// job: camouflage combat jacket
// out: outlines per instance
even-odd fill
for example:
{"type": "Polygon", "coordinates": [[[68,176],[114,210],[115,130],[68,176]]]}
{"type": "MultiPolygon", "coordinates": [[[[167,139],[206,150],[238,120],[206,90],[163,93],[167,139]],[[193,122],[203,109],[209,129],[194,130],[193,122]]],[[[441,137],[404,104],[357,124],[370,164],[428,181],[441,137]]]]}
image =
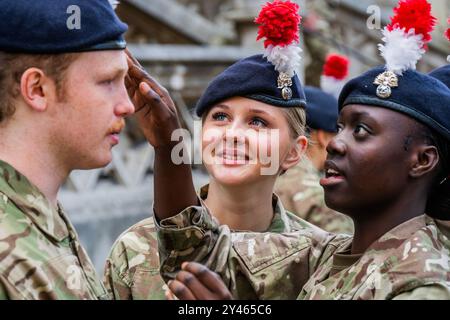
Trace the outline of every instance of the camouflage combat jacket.
{"type": "Polygon", "coordinates": [[[205,206],[192,206],[173,217],[163,220],[156,224],[160,241],[161,273],[166,280],[173,279],[184,261],[196,261],[205,265],[220,275],[236,299],[384,299],[449,298],[450,280],[449,254],[447,237],[442,234],[431,219],[423,215],[402,224],[384,235],[362,255],[357,257],[347,254],[352,242],[351,236],[330,234],[310,224],[296,231],[281,234],[265,233],[246,233],[232,234],[226,226],[218,226],[211,218],[205,206]]]}
{"type": "Polygon", "coordinates": [[[60,205],[56,208],[52,206],[42,193],[21,174],[5,162],[0,161],[0,299],[104,299],[109,297],[104,287],[97,277],[93,266],[82,246],[74,229],[60,205]]]}
{"type": "Polygon", "coordinates": [[[319,182],[322,177],[320,172],[314,166],[310,160],[304,157],[302,161],[294,167],[288,170],[278,178],[275,187],[275,192],[279,197],[286,209],[303,219],[329,232],[340,233],[353,234],[353,223],[352,219],[345,215],[335,211],[327,207],[324,200],[324,191],[319,182]]]}
{"type": "Polygon", "coordinates": [[[447,236],[438,229],[435,221],[426,215],[422,215],[405,222],[385,234],[371,245],[362,255],[350,255],[351,243],[337,251],[333,258],[320,266],[304,287],[299,297],[301,299],[435,299],[450,299],[450,284],[449,249],[447,236]]]}
{"type": "MultiPolygon", "coordinates": [[[[153,300],[165,299],[165,290],[168,288],[160,275],[160,267],[158,251],[158,243],[156,234],[156,230],[152,217],[141,221],[127,230],[117,239],[112,248],[106,263],[104,279],[105,286],[111,295],[116,299],[153,300]]],[[[289,232],[302,228],[303,222],[293,214],[286,212],[276,196],[273,195],[274,217],[268,231],[276,233],[289,232]]],[[[206,199],[208,194],[208,184],[200,189],[200,199],[206,199]]]]}

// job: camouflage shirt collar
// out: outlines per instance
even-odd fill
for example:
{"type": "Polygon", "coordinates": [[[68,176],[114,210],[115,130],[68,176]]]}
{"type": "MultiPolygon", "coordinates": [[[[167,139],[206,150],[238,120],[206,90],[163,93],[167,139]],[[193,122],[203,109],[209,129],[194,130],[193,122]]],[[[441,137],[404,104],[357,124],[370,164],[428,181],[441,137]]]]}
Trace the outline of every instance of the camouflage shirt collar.
{"type": "Polygon", "coordinates": [[[381,250],[398,247],[407,239],[408,239],[420,229],[425,227],[431,223],[433,223],[432,219],[423,214],[423,215],[418,216],[404,222],[390,230],[369,246],[366,252],[373,250],[381,250]]]}
{"type": "MultiPolygon", "coordinates": [[[[279,198],[276,194],[272,194],[272,204],[274,211],[274,216],[272,220],[271,224],[266,232],[280,233],[287,232],[291,232],[291,226],[290,228],[289,218],[279,198]]],[[[199,197],[203,201],[207,198],[209,189],[209,183],[200,188],[199,197]]]]}
{"type": "Polygon", "coordinates": [[[7,163],[0,160],[0,193],[2,193],[24,213],[41,230],[54,240],[61,241],[68,236],[71,226],[67,224],[67,219],[59,203],[56,209],[36,186],[35,186],[22,174],[7,163]]]}

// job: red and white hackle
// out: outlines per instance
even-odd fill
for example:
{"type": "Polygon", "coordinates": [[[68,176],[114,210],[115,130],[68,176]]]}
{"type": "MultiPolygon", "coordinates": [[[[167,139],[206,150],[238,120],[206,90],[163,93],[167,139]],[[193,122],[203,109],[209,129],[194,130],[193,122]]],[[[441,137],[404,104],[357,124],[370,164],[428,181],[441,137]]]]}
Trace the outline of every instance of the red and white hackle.
{"type": "Polygon", "coordinates": [[[409,69],[415,70],[417,63],[425,52],[427,48],[427,44],[431,39],[431,33],[436,23],[436,19],[431,13],[431,5],[425,0],[400,0],[397,7],[394,10],[394,15],[391,19],[391,23],[382,30],[384,44],[379,44],[379,49],[386,62],[387,71],[391,71],[397,75],[402,75],[403,72],[409,69]]]}

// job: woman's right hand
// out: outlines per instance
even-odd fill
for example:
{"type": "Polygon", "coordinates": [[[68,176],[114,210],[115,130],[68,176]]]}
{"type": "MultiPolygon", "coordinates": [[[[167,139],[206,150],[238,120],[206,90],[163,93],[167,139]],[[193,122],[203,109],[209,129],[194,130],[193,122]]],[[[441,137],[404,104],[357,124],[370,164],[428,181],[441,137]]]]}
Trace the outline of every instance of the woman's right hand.
{"type": "Polygon", "coordinates": [[[126,87],[131,100],[135,107],[135,112],[139,124],[147,140],[155,149],[163,147],[168,147],[172,145],[171,137],[174,130],[181,128],[176,108],[167,90],[159,84],[156,80],[152,78],[132,55],[128,50],[126,50],[128,66],[129,68],[125,81],[126,87]]]}

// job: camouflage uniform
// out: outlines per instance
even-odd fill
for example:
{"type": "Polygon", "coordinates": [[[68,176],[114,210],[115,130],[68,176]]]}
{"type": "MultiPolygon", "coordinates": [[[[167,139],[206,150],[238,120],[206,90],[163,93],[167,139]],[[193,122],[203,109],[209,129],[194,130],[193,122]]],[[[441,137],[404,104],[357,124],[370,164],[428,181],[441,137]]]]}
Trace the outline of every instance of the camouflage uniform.
{"type": "Polygon", "coordinates": [[[109,297],[101,282],[97,279],[94,268],[86,253],[80,244],[77,234],[60,206],[54,208],[40,191],[34,186],[21,174],[5,162],[0,161],[0,299],[104,299],[109,297]]]}
{"type": "Polygon", "coordinates": [[[275,186],[275,192],[280,198],[285,208],[305,220],[329,232],[353,234],[353,222],[351,218],[327,207],[324,200],[324,191],[319,182],[322,176],[309,159],[305,158],[298,165],[286,171],[286,173],[279,177],[275,186]]]}
{"type": "Polygon", "coordinates": [[[444,246],[448,239],[438,228],[434,220],[427,216],[423,215],[412,219],[396,227],[382,236],[369,247],[364,254],[356,255],[349,255],[351,244],[342,248],[330,259],[318,268],[303,289],[299,297],[301,299],[421,299],[450,299],[450,266],[449,247],[444,246]]]}
{"type": "Polygon", "coordinates": [[[450,298],[450,274],[449,259],[448,238],[441,233],[432,219],[424,215],[412,219],[398,226],[378,239],[363,255],[355,256],[348,254],[353,238],[345,235],[333,235],[305,222],[297,231],[282,234],[264,233],[245,233],[231,234],[226,225],[218,226],[211,218],[205,206],[192,206],[175,216],[161,221],[157,228],[160,241],[161,271],[166,280],[173,279],[183,261],[196,261],[202,263],[220,275],[234,296],[241,299],[385,299],[450,298]]]}
{"type": "MultiPolygon", "coordinates": [[[[165,299],[164,291],[167,287],[160,275],[160,269],[156,229],[153,222],[153,218],[143,220],[130,228],[121,235],[116,241],[106,262],[104,281],[105,285],[112,296],[116,299],[154,300],[161,299],[165,299]]],[[[276,233],[287,232],[300,228],[302,222],[294,215],[284,210],[275,195],[273,201],[275,216],[268,231],[276,233]]],[[[206,199],[208,194],[208,186],[204,186],[200,191],[200,195],[201,199],[206,199]]]]}

